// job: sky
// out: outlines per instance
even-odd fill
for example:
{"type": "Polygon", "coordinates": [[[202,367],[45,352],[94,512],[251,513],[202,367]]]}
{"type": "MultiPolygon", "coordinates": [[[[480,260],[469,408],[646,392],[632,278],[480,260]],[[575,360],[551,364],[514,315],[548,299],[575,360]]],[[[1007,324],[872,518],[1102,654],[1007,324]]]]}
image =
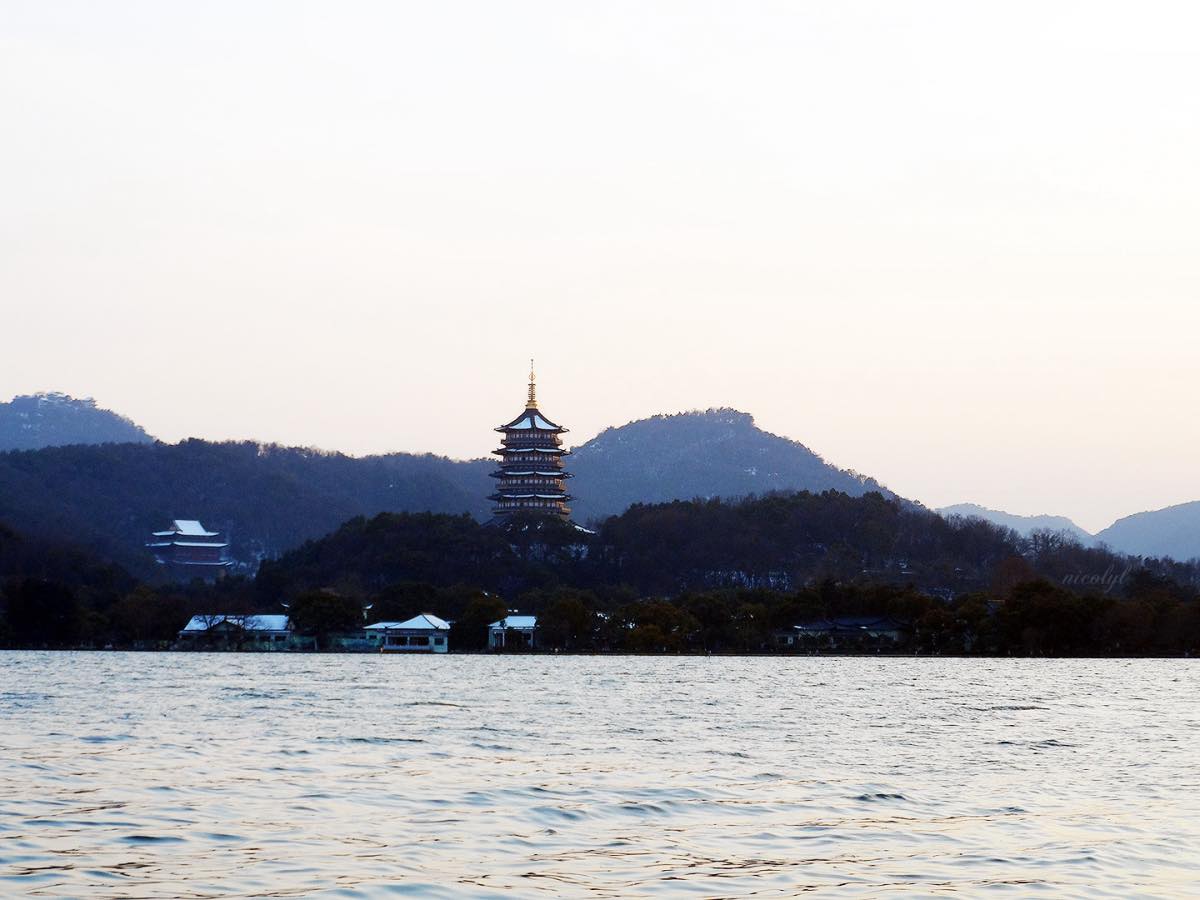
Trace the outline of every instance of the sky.
{"type": "Polygon", "coordinates": [[[475,458],[493,449],[493,429],[522,408],[529,357],[536,356],[541,404],[581,443],[602,429],[657,413],[728,405],[755,414],[757,423],[933,507],[967,500],[1017,513],[1066,514],[1093,531],[1129,513],[1199,499],[1200,251],[1200,7],[1188,2],[562,2],[61,2],[2,0],[0,33],[0,399],[44,389],[94,397],[165,440],[250,438],[353,452],[424,451],[475,458]]]}

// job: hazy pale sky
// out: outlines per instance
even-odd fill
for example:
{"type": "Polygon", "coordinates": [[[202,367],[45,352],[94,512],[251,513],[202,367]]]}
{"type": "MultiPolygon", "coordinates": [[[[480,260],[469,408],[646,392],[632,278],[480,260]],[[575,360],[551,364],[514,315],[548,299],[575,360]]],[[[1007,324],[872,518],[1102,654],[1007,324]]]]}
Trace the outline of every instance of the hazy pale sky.
{"type": "Polygon", "coordinates": [[[362,453],[404,449],[477,457],[493,449],[493,427],[521,409],[528,356],[536,355],[543,406],[582,442],[606,426],[660,412],[729,405],[754,413],[759,423],[932,506],[969,500],[1019,513],[1058,512],[1094,530],[1127,513],[1199,498],[1200,365],[1200,7],[1188,2],[603,2],[106,3],[2,0],[0,21],[0,398],[43,389],[93,396],[162,437],[252,438],[362,453]]]}

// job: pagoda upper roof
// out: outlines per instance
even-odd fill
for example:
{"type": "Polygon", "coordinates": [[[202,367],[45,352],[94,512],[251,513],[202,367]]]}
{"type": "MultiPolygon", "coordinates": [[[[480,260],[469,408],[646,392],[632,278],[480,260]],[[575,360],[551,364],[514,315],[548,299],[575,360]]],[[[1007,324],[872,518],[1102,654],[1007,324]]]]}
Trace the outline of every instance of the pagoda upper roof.
{"type": "Polygon", "coordinates": [[[524,430],[540,430],[561,433],[568,431],[544,417],[536,406],[526,408],[517,418],[507,424],[497,427],[495,431],[524,430]]]}

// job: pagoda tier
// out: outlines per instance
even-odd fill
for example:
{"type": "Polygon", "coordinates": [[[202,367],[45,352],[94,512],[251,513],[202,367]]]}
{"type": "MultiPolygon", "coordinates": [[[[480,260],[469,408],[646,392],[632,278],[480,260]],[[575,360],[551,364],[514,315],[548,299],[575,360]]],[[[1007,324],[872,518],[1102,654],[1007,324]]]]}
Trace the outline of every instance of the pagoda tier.
{"type": "Polygon", "coordinates": [[[494,429],[504,435],[500,448],[492,452],[501,457],[498,470],[490,474],[498,480],[496,492],[488,497],[494,503],[493,514],[499,519],[525,514],[550,515],[566,520],[571,516],[568,503],[572,498],[566,491],[565,480],[571,476],[563,467],[563,458],[568,452],[563,449],[560,435],[568,431],[546,418],[537,407],[534,376],[531,371],[528,397],[526,409],[515,420],[494,429]]]}

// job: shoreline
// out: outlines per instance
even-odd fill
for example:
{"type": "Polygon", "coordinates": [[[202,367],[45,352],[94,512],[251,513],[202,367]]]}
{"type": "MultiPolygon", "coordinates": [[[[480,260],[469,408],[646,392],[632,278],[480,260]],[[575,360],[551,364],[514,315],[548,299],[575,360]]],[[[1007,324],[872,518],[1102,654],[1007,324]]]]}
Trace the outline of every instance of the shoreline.
{"type": "Polygon", "coordinates": [[[409,653],[333,650],[282,650],[268,651],[247,649],[195,648],[184,649],[123,647],[0,647],[0,653],[131,653],[177,655],[327,656],[423,658],[435,657],[542,658],[570,657],[613,658],[756,658],[767,659],[832,658],[888,658],[988,660],[992,659],[1041,660],[1192,660],[1198,658],[1187,654],[988,654],[909,652],[890,651],[862,652],[831,650],[801,652],[739,651],[683,652],[588,651],[555,651],[497,652],[464,650],[447,653],[414,652],[409,653]]]}

